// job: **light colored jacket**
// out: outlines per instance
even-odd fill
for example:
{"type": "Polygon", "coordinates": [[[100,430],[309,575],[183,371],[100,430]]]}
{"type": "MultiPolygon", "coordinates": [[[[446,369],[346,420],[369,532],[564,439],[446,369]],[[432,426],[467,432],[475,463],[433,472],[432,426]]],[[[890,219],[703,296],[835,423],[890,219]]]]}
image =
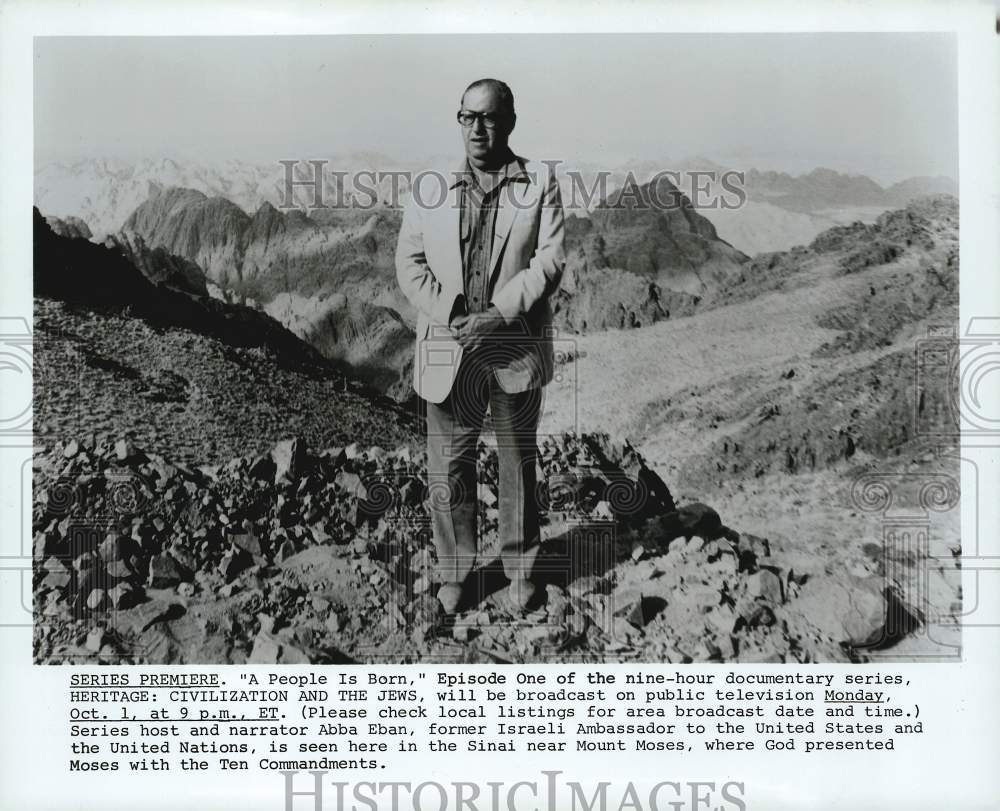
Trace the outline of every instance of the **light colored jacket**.
{"type": "MultiPolygon", "coordinates": [[[[549,300],[559,285],[565,265],[563,237],[564,216],[558,183],[551,166],[517,157],[527,177],[506,182],[500,192],[490,266],[493,293],[490,302],[501,312],[506,325],[495,338],[503,347],[502,359],[494,368],[501,387],[510,394],[546,385],[553,376],[552,316],[549,300]]],[[[429,402],[442,403],[450,391],[465,350],[450,335],[448,325],[457,298],[465,292],[460,239],[461,184],[457,180],[465,168],[464,159],[460,167],[448,172],[428,172],[414,177],[410,200],[405,209],[395,257],[397,278],[403,293],[418,311],[413,385],[417,394],[429,402]]]]}

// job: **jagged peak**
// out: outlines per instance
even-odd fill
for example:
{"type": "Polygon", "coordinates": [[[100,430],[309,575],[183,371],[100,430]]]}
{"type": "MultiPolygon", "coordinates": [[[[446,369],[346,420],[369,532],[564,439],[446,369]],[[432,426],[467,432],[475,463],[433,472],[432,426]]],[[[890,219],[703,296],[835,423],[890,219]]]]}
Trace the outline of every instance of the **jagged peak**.
{"type": "Polygon", "coordinates": [[[270,228],[278,224],[283,224],[285,220],[284,214],[280,211],[269,201],[265,200],[252,215],[251,222],[254,228],[266,227],[270,228]]]}
{"type": "Polygon", "coordinates": [[[640,203],[642,208],[673,208],[690,206],[688,198],[666,175],[660,175],[655,178],[643,183],[636,182],[634,176],[630,176],[627,182],[610,194],[607,199],[598,204],[597,209],[636,208],[640,203]]]}

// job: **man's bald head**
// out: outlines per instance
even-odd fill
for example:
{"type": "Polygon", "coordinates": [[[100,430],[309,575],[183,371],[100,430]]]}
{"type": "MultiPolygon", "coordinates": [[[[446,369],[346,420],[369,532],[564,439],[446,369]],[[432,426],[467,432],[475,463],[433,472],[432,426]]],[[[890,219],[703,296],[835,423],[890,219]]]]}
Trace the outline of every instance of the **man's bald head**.
{"type": "Polygon", "coordinates": [[[464,103],[466,97],[471,91],[482,90],[495,95],[500,109],[508,120],[512,122],[516,119],[513,93],[508,85],[501,80],[490,78],[483,78],[473,82],[464,90],[460,103],[464,103]]]}

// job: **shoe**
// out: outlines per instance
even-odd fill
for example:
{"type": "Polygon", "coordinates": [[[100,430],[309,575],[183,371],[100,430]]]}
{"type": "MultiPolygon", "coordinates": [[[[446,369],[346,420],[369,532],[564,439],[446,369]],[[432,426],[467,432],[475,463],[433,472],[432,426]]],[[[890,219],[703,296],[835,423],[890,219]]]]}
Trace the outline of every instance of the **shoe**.
{"type": "Polygon", "coordinates": [[[461,584],[456,582],[449,582],[441,585],[437,593],[437,598],[446,614],[454,614],[461,600],[463,592],[461,584]]]}
{"type": "Polygon", "coordinates": [[[514,610],[522,611],[527,607],[534,597],[537,591],[536,585],[526,578],[518,578],[510,581],[506,591],[506,600],[514,610]]]}

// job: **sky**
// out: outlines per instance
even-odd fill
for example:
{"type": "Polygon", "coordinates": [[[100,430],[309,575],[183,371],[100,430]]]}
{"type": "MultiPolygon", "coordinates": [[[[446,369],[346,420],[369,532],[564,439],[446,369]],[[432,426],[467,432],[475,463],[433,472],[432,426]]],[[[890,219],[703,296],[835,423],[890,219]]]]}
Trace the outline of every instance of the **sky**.
{"type": "Polygon", "coordinates": [[[456,115],[462,90],[470,81],[488,76],[504,79],[514,91],[518,121],[510,143],[523,156],[616,167],[629,160],[665,161],[700,155],[736,168],[778,169],[798,174],[819,166],[866,175],[886,184],[914,175],[958,175],[956,40],[948,34],[802,34],[451,35],[271,37],[47,37],[35,39],[34,110],[36,163],[85,157],[177,157],[208,161],[231,157],[260,161],[328,156],[350,152],[378,152],[405,163],[462,152],[456,115]]]}

